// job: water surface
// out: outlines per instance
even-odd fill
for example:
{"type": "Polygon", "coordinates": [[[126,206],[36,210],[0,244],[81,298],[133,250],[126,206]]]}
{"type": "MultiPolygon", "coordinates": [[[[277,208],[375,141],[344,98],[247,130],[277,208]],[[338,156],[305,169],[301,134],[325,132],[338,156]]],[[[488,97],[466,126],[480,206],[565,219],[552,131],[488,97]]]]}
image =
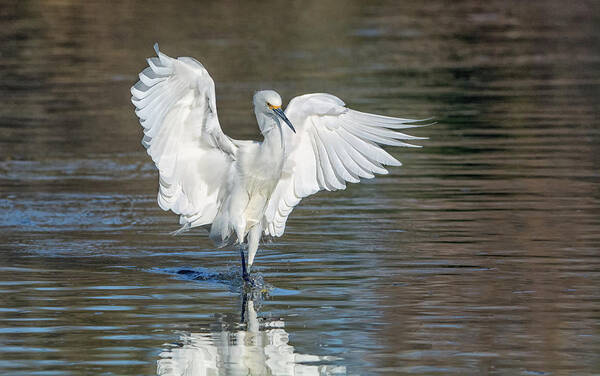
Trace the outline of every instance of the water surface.
{"type": "Polygon", "coordinates": [[[14,375],[117,375],[180,374],[182,369],[230,374],[398,374],[583,375],[600,373],[600,129],[600,8],[593,1],[489,2],[440,0],[417,6],[393,1],[362,2],[218,3],[138,1],[107,5],[103,2],[13,1],[3,6],[0,55],[0,373],[14,375]],[[129,102],[129,90],[156,40],[167,55],[192,55],[203,62],[216,81],[220,119],[226,133],[237,138],[258,138],[250,103],[254,90],[273,87],[287,99],[306,92],[332,92],[357,110],[416,118],[435,117],[439,124],[411,132],[431,139],[420,142],[425,148],[390,150],[405,166],[342,192],[324,192],[303,201],[290,217],[285,236],[261,247],[253,270],[263,282],[251,295],[242,293],[238,280],[238,254],[232,250],[216,250],[200,229],[175,238],[167,234],[178,228],[176,216],[161,211],[156,204],[157,172],[140,144],[141,131],[129,102]]]}

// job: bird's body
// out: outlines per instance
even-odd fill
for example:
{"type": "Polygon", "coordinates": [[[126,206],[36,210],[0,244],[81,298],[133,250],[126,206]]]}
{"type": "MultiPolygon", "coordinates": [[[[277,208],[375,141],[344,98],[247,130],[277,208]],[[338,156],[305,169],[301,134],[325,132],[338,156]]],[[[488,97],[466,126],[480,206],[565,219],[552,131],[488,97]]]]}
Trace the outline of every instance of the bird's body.
{"type": "Polygon", "coordinates": [[[244,240],[252,229],[253,233],[248,238],[248,264],[252,264],[255,255],[262,235],[262,222],[268,202],[282,174],[284,150],[281,131],[279,127],[275,127],[267,133],[263,142],[248,142],[240,144],[237,154],[237,158],[232,165],[232,171],[226,192],[230,193],[225,199],[211,227],[210,236],[216,244],[225,245],[234,240],[239,244],[244,243],[244,240]]]}
{"type": "MultiPolygon", "coordinates": [[[[347,182],[359,182],[361,178],[371,178],[376,174],[388,173],[382,165],[401,165],[398,161],[377,145],[412,146],[399,140],[419,139],[400,132],[396,129],[415,127],[414,120],[368,114],[348,109],[340,99],[330,94],[307,94],[292,99],[283,113],[280,95],[271,90],[256,92],[253,99],[254,110],[260,130],[264,138],[262,142],[233,140],[223,133],[218,122],[214,84],[207,71],[198,61],[187,57],[173,59],[159,52],[156,44],[157,57],[148,59],[149,66],[140,75],[140,80],[131,89],[136,112],[144,129],[143,144],[156,164],[160,173],[158,203],[165,210],[170,210],[180,215],[181,231],[198,226],[210,226],[210,237],[218,246],[248,244],[248,267],[252,264],[262,236],[282,236],[288,216],[302,198],[322,190],[344,189],[347,182]]],[[[242,251],[244,274],[246,270],[242,251]]]]}

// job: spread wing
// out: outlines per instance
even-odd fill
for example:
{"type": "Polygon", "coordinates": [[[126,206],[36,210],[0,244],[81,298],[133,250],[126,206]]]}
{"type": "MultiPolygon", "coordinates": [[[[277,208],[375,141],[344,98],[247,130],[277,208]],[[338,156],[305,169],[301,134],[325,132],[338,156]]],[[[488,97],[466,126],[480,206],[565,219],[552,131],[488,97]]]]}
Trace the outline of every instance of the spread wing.
{"type": "Polygon", "coordinates": [[[211,223],[217,212],[221,190],[225,189],[227,178],[238,148],[223,132],[218,122],[214,82],[202,64],[190,57],[172,58],[160,52],[157,44],[154,45],[157,56],[148,59],[148,66],[139,75],[140,80],[131,88],[132,100],[144,131],[142,143],[158,168],[160,176],[159,182],[158,203],[163,210],[170,210],[180,215],[180,221],[186,228],[211,223]]]}
{"type": "Polygon", "coordinates": [[[286,127],[282,127],[284,134],[287,155],[282,176],[267,206],[265,217],[265,235],[279,236],[283,234],[288,216],[301,199],[322,190],[332,191],[346,188],[346,182],[358,183],[361,178],[373,178],[375,174],[387,174],[384,165],[398,166],[402,164],[377,144],[418,147],[399,140],[408,140],[423,139],[398,132],[397,129],[411,128],[421,126],[414,124],[417,120],[390,117],[364,113],[346,108],[343,101],[333,95],[320,93],[300,96],[291,100],[285,112],[298,133],[294,134],[286,127]]]}

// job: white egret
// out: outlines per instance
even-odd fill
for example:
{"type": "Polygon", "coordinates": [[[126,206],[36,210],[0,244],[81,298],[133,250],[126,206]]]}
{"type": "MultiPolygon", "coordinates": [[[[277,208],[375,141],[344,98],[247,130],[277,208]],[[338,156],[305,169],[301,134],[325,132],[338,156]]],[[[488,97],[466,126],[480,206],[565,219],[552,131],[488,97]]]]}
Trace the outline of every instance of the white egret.
{"type": "Polygon", "coordinates": [[[235,140],[224,134],[218,121],[214,81],[201,63],[190,57],[172,58],[160,52],[155,43],[156,57],[148,58],[148,66],[139,75],[140,80],[131,88],[132,100],[144,131],[143,143],[159,171],[158,205],[180,215],[181,232],[199,226],[207,226],[212,240],[220,247],[239,243],[242,262],[242,274],[245,281],[249,281],[248,272],[254,260],[261,238],[265,236],[279,237],[283,235],[288,216],[301,199],[320,191],[345,189],[347,182],[357,183],[362,178],[373,178],[375,174],[387,174],[383,165],[398,166],[402,164],[377,145],[416,146],[400,141],[420,139],[396,131],[400,129],[415,127],[416,120],[364,113],[347,108],[342,100],[330,94],[319,93],[302,95],[292,99],[284,112],[280,95],[272,90],[257,91],[253,98],[254,111],[263,138],[262,142],[235,140]],[[247,262],[244,255],[243,245],[247,245],[247,262]]]}

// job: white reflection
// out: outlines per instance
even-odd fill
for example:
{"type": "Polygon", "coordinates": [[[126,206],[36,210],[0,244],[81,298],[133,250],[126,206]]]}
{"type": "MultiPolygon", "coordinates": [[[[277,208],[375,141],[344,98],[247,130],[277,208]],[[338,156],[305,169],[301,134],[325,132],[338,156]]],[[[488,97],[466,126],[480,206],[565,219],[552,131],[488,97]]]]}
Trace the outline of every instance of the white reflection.
{"type": "Polygon", "coordinates": [[[157,374],[161,376],[173,375],[182,376],[231,375],[347,375],[345,366],[323,365],[322,362],[334,360],[336,358],[294,353],[294,347],[288,344],[288,334],[283,328],[285,323],[280,320],[263,323],[259,323],[253,301],[248,299],[245,304],[247,329],[233,332],[226,329],[207,333],[185,333],[180,339],[183,345],[179,347],[174,347],[160,354],[161,359],[157,363],[157,374]]]}

